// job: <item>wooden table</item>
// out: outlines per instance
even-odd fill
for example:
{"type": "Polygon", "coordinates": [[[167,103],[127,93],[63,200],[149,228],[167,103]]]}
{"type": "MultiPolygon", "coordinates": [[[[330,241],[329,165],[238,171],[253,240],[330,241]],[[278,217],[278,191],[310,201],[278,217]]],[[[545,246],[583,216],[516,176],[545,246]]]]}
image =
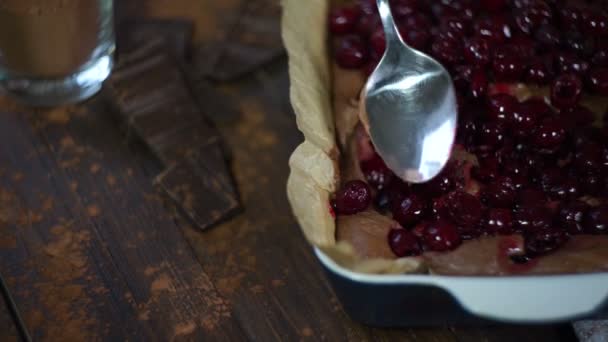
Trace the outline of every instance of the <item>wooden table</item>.
{"type": "MultiPolygon", "coordinates": [[[[143,145],[127,140],[101,99],[95,98],[81,105],[46,111],[22,107],[5,98],[0,100],[0,268],[29,332],[35,340],[89,341],[96,340],[250,340],[263,341],[324,340],[505,341],[576,340],[569,326],[500,326],[481,328],[459,328],[455,327],[383,330],[367,327],[352,321],[342,310],[292,216],[286,199],[285,188],[290,153],[301,140],[289,103],[286,64],[284,58],[240,81],[222,86],[222,90],[235,106],[235,113],[209,113],[217,123],[233,153],[233,170],[246,210],[242,215],[207,232],[196,230],[172,211],[153,188],[151,180],[161,168],[143,145]]],[[[239,1],[184,0],[172,1],[155,0],[142,3],[131,1],[124,4],[125,10],[155,16],[185,16],[197,21],[196,40],[200,42],[223,35],[216,27],[216,18],[230,14],[239,1]]],[[[0,341],[18,340],[18,330],[6,304],[0,300],[0,341]]]]}

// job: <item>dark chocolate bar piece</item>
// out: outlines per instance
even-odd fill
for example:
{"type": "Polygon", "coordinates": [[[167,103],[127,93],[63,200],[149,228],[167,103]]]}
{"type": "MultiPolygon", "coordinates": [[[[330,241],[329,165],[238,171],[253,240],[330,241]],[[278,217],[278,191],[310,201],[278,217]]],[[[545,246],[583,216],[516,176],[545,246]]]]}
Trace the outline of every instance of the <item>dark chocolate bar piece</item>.
{"type": "Polygon", "coordinates": [[[239,212],[241,208],[239,200],[225,163],[219,144],[208,144],[178,163],[171,167],[156,178],[155,182],[176,204],[199,229],[206,230],[239,212]]]}
{"type": "Polygon", "coordinates": [[[117,49],[119,58],[125,53],[127,53],[152,40],[160,38],[167,47],[170,52],[180,59],[188,59],[191,53],[191,45],[194,29],[194,25],[192,21],[184,19],[167,19],[145,18],[138,18],[134,19],[129,19],[122,22],[117,37],[117,49]]]}
{"type": "MultiPolygon", "coordinates": [[[[221,49],[212,66],[201,72],[207,72],[207,76],[216,81],[231,81],[253,71],[276,58],[284,54],[284,50],[280,32],[280,6],[278,1],[272,0],[253,0],[244,2],[242,11],[236,23],[222,43],[213,49],[221,49]]],[[[197,56],[197,59],[204,59],[207,55],[197,56]]]]}

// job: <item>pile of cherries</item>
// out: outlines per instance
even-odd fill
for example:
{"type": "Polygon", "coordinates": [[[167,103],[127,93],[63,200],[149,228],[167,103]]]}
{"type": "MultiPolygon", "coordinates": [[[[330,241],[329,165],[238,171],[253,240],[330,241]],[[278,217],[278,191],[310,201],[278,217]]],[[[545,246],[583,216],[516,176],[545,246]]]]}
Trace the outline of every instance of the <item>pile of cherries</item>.
{"type": "MultiPolygon", "coordinates": [[[[459,124],[456,148],[474,154],[479,164],[455,158],[432,182],[418,185],[405,184],[392,173],[377,154],[365,157],[360,164],[367,181],[351,181],[343,184],[332,202],[337,215],[351,215],[372,207],[393,217],[402,227],[390,230],[387,242],[398,257],[416,255],[426,250],[445,251],[455,249],[462,241],[485,235],[523,234],[527,255],[531,258],[556,250],[575,234],[608,234],[608,130],[598,126],[593,113],[579,102],[583,93],[608,97],[608,3],[601,1],[519,0],[444,0],[438,1],[394,0],[391,4],[401,36],[408,44],[435,57],[450,71],[457,89],[459,104],[459,124]],[[546,87],[551,91],[547,99],[534,97],[522,102],[510,94],[511,85],[518,82],[546,87]]],[[[359,69],[368,74],[374,69],[386,46],[374,0],[361,0],[350,6],[333,9],[328,23],[335,41],[334,58],[342,68],[359,69]]],[[[603,121],[608,122],[608,112],[603,121]]]]}

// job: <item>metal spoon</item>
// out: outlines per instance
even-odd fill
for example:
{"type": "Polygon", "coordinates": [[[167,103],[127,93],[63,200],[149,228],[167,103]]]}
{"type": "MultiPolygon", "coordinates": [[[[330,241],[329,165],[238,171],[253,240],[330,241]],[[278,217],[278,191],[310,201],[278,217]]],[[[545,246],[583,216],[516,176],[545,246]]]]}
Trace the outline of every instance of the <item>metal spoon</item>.
{"type": "Polygon", "coordinates": [[[451,78],[446,69],[434,59],[408,46],[402,41],[394,22],[388,0],[376,0],[384,29],[386,41],[386,52],[365,85],[363,94],[366,119],[369,133],[377,151],[392,171],[405,181],[416,183],[426,182],[436,176],[443,168],[449,159],[456,132],[457,110],[455,92],[451,78]]]}

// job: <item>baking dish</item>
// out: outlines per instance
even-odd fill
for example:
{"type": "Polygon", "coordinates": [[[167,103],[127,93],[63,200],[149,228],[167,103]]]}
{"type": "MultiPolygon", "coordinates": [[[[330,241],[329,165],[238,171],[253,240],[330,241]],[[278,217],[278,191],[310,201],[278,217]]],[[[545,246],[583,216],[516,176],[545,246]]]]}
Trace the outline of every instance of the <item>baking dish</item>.
{"type": "MultiPolygon", "coordinates": [[[[326,21],[330,0],[284,0],[283,35],[288,54],[291,85],[291,99],[296,115],[298,126],[305,136],[305,142],[297,148],[290,160],[291,173],[288,182],[288,196],[295,215],[307,238],[314,246],[315,252],[346,311],[356,320],[375,326],[403,326],[488,323],[494,321],[517,323],[543,323],[569,321],[584,318],[597,318],[608,317],[608,273],[569,275],[488,277],[443,276],[404,274],[373,274],[356,272],[328,256],[335,246],[335,222],[328,209],[329,196],[334,192],[339,175],[337,164],[338,154],[331,107],[331,79],[326,21]]],[[[387,263],[375,268],[375,273],[395,273],[396,263],[387,263]]]]}

